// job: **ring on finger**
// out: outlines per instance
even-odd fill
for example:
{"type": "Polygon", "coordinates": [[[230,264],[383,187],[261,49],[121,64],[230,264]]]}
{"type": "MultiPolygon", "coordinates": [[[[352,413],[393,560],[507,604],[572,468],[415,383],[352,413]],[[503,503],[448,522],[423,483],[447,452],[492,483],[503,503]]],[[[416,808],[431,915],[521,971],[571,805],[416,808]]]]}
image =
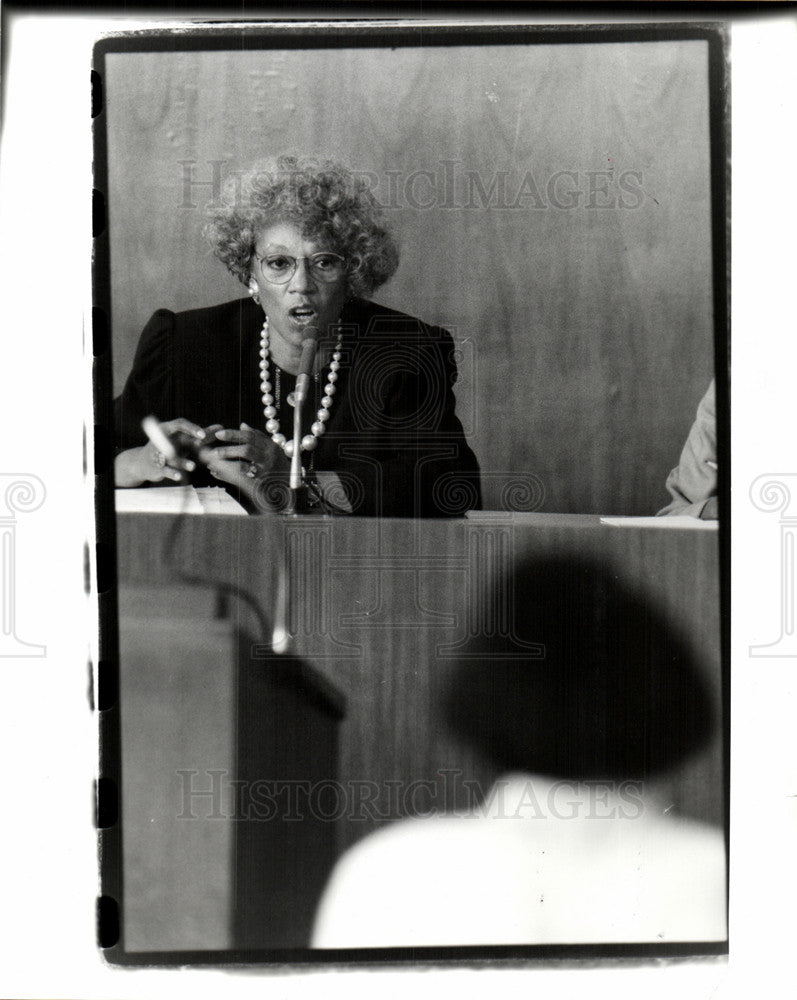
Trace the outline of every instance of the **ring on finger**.
{"type": "Polygon", "coordinates": [[[159,450],[156,450],[155,455],[155,463],[159,469],[163,469],[166,464],[166,455],[159,450]]]}
{"type": "Polygon", "coordinates": [[[253,479],[261,472],[260,467],[256,462],[251,462],[245,474],[247,478],[253,479]]]}

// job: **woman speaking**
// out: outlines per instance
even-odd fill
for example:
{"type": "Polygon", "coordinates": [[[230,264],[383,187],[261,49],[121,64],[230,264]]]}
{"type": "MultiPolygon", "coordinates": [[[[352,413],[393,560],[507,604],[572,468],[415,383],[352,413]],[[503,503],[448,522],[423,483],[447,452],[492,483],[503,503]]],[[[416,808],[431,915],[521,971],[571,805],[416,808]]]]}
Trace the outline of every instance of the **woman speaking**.
{"type": "Polygon", "coordinates": [[[478,464],[455,413],[453,386],[457,376],[450,333],[370,301],[366,298],[395,273],[399,254],[365,181],[338,164],[284,156],[230,179],[206,229],[216,255],[247,289],[250,296],[217,306],[180,313],[157,310],[141,336],[131,373],[115,406],[117,487],[184,479],[186,468],[196,486],[219,480],[238,490],[259,511],[284,505],[290,460],[297,447],[311,503],[320,512],[344,512],[363,516],[414,517],[456,516],[481,505],[478,464]],[[152,413],[160,419],[167,437],[193,443],[197,463],[170,459],[144,436],[141,420],[152,413]],[[296,381],[307,340],[318,339],[298,439],[293,436],[296,381]]]}

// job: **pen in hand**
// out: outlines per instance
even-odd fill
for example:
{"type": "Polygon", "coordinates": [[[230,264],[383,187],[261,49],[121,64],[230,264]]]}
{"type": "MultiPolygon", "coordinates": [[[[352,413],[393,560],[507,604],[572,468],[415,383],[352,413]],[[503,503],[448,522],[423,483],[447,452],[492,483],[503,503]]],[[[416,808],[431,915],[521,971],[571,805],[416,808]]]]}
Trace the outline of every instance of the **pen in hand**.
{"type": "Polygon", "coordinates": [[[151,443],[163,456],[166,462],[178,470],[183,469],[190,472],[197,467],[193,459],[181,457],[174,442],[164,431],[158,420],[153,416],[147,416],[142,421],[142,427],[151,443]]]}

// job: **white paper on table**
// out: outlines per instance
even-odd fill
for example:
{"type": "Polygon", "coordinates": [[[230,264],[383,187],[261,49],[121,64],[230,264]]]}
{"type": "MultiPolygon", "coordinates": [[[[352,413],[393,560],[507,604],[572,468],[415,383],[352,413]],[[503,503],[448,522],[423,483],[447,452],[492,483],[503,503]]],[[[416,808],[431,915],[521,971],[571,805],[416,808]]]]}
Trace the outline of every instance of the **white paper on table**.
{"type": "Polygon", "coordinates": [[[227,514],[248,516],[247,512],[224,488],[215,486],[197,487],[194,492],[198,498],[203,513],[214,514],[227,514]]]}
{"type": "Polygon", "coordinates": [[[123,489],[116,489],[115,494],[115,510],[120,513],[136,512],[151,513],[202,514],[230,514],[247,516],[247,511],[222,488],[213,486],[196,488],[190,485],[123,489]]]}
{"type": "Polygon", "coordinates": [[[638,517],[600,517],[601,524],[622,527],[649,527],[667,529],[684,529],[717,531],[719,521],[713,520],[705,520],[688,516],[642,516],[638,517]]]}
{"type": "Polygon", "coordinates": [[[118,513],[138,512],[155,513],[200,514],[204,513],[195,489],[189,485],[177,486],[122,489],[115,489],[115,508],[118,513]]]}

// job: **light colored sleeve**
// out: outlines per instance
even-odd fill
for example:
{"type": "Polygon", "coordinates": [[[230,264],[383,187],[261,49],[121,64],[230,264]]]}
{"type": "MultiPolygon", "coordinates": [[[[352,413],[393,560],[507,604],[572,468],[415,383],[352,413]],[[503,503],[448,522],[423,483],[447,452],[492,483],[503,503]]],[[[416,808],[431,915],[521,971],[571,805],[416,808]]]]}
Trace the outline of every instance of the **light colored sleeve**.
{"type": "Polygon", "coordinates": [[[337,863],[323,894],[316,914],[311,946],[318,949],[392,947],[416,943],[418,910],[423,914],[424,882],[424,857],[415,855],[413,834],[419,829],[416,822],[403,820],[370,835],[348,850],[337,863]]]}
{"type": "Polygon", "coordinates": [[[672,498],[670,503],[658,512],[658,516],[675,515],[684,515],[707,519],[717,519],[717,499],[715,385],[713,380],[698,407],[696,417],[682,451],[678,465],[669,474],[666,481],[666,487],[672,498]]]}

